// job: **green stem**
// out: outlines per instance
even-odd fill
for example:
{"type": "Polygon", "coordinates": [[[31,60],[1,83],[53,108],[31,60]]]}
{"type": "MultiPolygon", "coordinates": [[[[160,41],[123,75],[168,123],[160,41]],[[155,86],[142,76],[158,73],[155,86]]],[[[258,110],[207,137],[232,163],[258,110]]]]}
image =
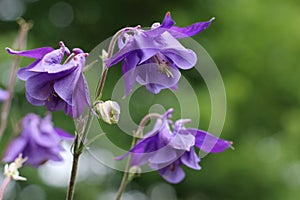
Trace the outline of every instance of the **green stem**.
{"type": "MultiPolygon", "coordinates": [[[[163,117],[159,114],[155,113],[151,113],[147,115],[142,119],[136,132],[134,133],[132,142],[131,147],[130,149],[134,147],[136,144],[138,140],[142,135],[143,130],[148,120],[152,118],[159,118],[163,117]]],[[[120,200],[123,193],[125,189],[128,182],[129,172],[131,165],[133,154],[130,154],[128,158],[123,176],[121,183],[118,190],[116,200],[120,200]]]]}
{"type": "Polygon", "coordinates": [[[79,134],[77,134],[74,142],[73,151],[73,159],[71,175],[67,196],[66,200],[72,200],[74,195],[75,187],[76,178],[78,166],[79,158],[81,153],[83,153],[78,150],[78,146],[79,134]]]}
{"type": "MultiPolygon", "coordinates": [[[[90,111],[88,115],[87,121],[85,123],[84,130],[82,131],[78,131],[75,139],[73,149],[74,147],[73,156],[73,160],[71,174],[69,185],[68,189],[67,200],[73,200],[74,193],[78,166],[80,156],[82,153],[85,146],[85,141],[91,124],[93,120],[93,113],[90,111]]],[[[95,100],[100,100],[102,93],[108,69],[105,65],[105,63],[103,60],[103,71],[97,88],[95,100]]],[[[128,28],[119,31],[115,34],[110,42],[108,50],[108,58],[112,56],[115,45],[119,36],[126,30],[128,30],[128,28]]]]}
{"type": "MultiPolygon", "coordinates": [[[[3,103],[1,112],[0,133],[0,141],[7,126],[8,113],[9,115],[13,95],[14,89],[15,80],[16,80],[17,71],[20,61],[20,56],[15,56],[9,78],[8,86],[7,90],[9,94],[9,98],[4,102],[3,103]]],[[[23,50],[25,49],[28,31],[32,28],[33,24],[30,22],[27,23],[25,20],[21,19],[18,22],[18,23],[20,27],[18,35],[16,39],[15,48],[18,50],[23,50]]]]}

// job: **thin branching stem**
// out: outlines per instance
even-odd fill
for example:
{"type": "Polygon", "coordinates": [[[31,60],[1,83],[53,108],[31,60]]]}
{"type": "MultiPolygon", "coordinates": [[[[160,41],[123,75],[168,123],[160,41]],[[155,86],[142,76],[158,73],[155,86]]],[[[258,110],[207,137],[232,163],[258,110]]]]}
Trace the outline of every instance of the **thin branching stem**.
{"type": "MultiPolygon", "coordinates": [[[[132,148],[135,146],[139,138],[142,136],[143,130],[147,122],[152,118],[159,118],[163,117],[159,114],[155,113],[151,113],[147,115],[141,120],[141,121],[136,132],[134,132],[131,147],[132,148]]],[[[129,170],[130,170],[133,154],[129,154],[128,158],[123,176],[121,183],[118,190],[116,200],[120,200],[123,193],[125,189],[128,182],[128,178],[130,174],[129,170]]]]}
{"type": "MultiPolygon", "coordinates": [[[[73,200],[74,193],[78,166],[80,156],[82,153],[85,146],[86,146],[84,142],[85,142],[91,124],[93,120],[94,115],[93,115],[92,111],[89,111],[88,118],[85,125],[83,132],[79,131],[77,132],[73,146],[73,160],[71,174],[68,190],[67,195],[67,200],[73,200]]],[[[103,60],[103,71],[97,88],[95,100],[100,100],[105,82],[108,69],[105,65],[105,63],[103,60]]],[[[108,50],[108,54],[107,58],[111,57],[113,53],[114,48],[118,38],[125,31],[129,29],[127,28],[126,28],[119,31],[115,34],[110,42],[108,50]]]]}

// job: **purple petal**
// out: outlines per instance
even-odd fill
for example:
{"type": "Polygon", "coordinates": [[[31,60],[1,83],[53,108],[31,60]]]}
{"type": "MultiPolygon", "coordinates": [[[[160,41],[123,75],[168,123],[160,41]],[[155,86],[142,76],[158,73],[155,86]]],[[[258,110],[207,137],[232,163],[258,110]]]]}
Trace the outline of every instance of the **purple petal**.
{"type": "Polygon", "coordinates": [[[82,69],[78,68],[75,70],[67,76],[56,81],[55,82],[53,86],[54,90],[60,98],[61,98],[70,105],[72,105],[72,100],[75,88],[80,76],[81,70],[82,69]]]}
{"type": "Polygon", "coordinates": [[[9,97],[9,93],[7,91],[0,89],[0,101],[4,101],[8,99],[9,97]]]}
{"type": "Polygon", "coordinates": [[[122,60],[130,53],[134,53],[135,50],[137,50],[137,48],[135,48],[135,46],[134,42],[128,41],[126,45],[111,57],[105,60],[105,62],[107,67],[110,67],[116,64],[122,60]]]}
{"type": "Polygon", "coordinates": [[[131,54],[131,55],[125,58],[122,64],[122,71],[124,79],[125,90],[125,94],[126,96],[129,94],[133,87],[136,81],[136,76],[137,76],[135,68],[139,61],[139,58],[135,55],[137,54],[131,54]]]}
{"type": "Polygon", "coordinates": [[[223,151],[230,147],[232,144],[232,142],[226,140],[220,139],[213,135],[204,131],[195,129],[188,129],[189,132],[195,135],[196,139],[195,146],[196,146],[203,151],[209,153],[218,153],[223,151]]]}
{"type": "Polygon", "coordinates": [[[58,145],[60,141],[60,138],[55,133],[52,124],[51,119],[47,119],[47,117],[42,120],[36,115],[32,117],[31,116],[23,119],[23,130],[22,134],[29,136],[30,134],[30,141],[32,140],[38,145],[42,147],[49,148],[50,148],[54,147],[58,145]]]}
{"type": "Polygon", "coordinates": [[[72,115],[70,115],[74,118],[78,118],[84,111],[84,109],[86,105],[92,110],[90,103],[90,99],[89,92],[88,88],[87,83],[83,74],[80,74],[79,78],[76,85],[74,89],[73,99],[72,108],[72,115]]]}
{"type": "Polygon", "coordinates": [[[55,80],[56,76],[49,76],[48,74],[44,73],[40,73],[36,75],[29,78],[26,82],[26,91],[30,97],[31,97],[38,100],[45,100],[52,94],[53,90],[53,83],[51,83],[55,80]]]}
{"type": "Polygon", "coordinates": [[[30,69],[29,70],[29,71],[36,72],[48,72],[49,69],[50,71],[52,67],[58,68],[61,66],[60,64],[64,56],[66,49],[64,48],[59,48],[61,49],[54,50],[51,52],[47,54],[43,57],[39,63],[30,69]]]}
{"type": "Polygon", "coordinates": [[[41,106],[45,105],[45,100],[39,100],[32,97],[26,92],[26,97],[27,101],[33,105],[37,106],[41,106]]]}
{"type": "Polygon", "coordinates": [[[67,105],[67,103],[61,99],[61,98],[56,95],[57,96],[51,95],[50,94],[49,100],[48,98],[46,102],[45,100],[45,105],[48,110],[52,112],[54,112],[65,109],[65,108],[67,105]]]}
{"type": "Polygon", "coordinates": [[[136,69],[137,73],[137,77],[136,79],[139,84],[149,86],[146,88],[152,92],[152,93],[156,94],[162,89],[169,88],[175,85],[179,80],[181,75],[180,71],[176,68],[168,66],[167,69],[170,73],[168,74],[164,72],[160,72],[158,68],[156,63],[147,63],[149,64],[145,64],[138,66],[136,69]]]}
{"type": "Polygon", "coordinates": [[[211,23],[214,19],[213,17],[212,19],[206,22],[198,22],[191,25],[183,28],[175,26],[171,27],[168,31],[170,33],[176,38],[179,38],[190,37],[199,33],[206,29],[211,23]]]}
{"type": "Polygon", "coordinates": [[[27,142],[26,138],[21,137],[17,137],[19,138],[14,139],[9,145],[6,151],[5,155],[3,159],[4,162],[10,162],[14,161],[15,158],[18,157],[19,153],[22,153],[27,143],[27,142]]]}
{"type": "Polygon", "coordinates": [[[34,72],[28,71],[38,64],[41,60],[39,59],[35,61],[26,67],[19,69],[17,73],[19,79],[20,79],[24,81],[25,81],[29,78],[37,74],[38,73],[34,72]]]}
{"type": "Polygon", "coordinates": [[[54,128],[56,132],[61,138],[66,140],[73,141],[74,140],[74,136],[65,131],[64,130],[57,127],[54,128]]]}
{"type": "Polygon", "coordinates": [[[148,36],[155,37],[161,34],[166,31],[168,31],[175,23],[171,17],[171,16],[170,12],[167,12],[163,21],[161,25],[157,27],[153,27],[153,29],[146,32],[148,36]]]}
{"type": "Polygon", "coordinates": [[[116,158],[116,160],[121,160],[128,156],[131,152],[132,153],[139,155],[137,154],[142,154],[151,152],[155,152],[157,149],[156,142],[158,138],[158,135],[154,135],[143,139],[138,142],[133,148],[129,150],[129,152],[121,156],[116,158]]]}
{"type": "Polygon", "coordinates": [[[160,175],[167,181],[171,183],[176,184],[180,182],[184,179],[185,175],[185,173],[179,165],[177,165],[174,163],[164,168],[159,170],[160,175]]]}
{"type": "Polygon", "coordinates": [[[161,148],[156,151],[154,155],[152,155],[149,159],[149,163],[157,164],[161,164],[173,162],[178,158],[176,150],[175,150],[169,146],[164,146],[166,147],[161,148]]]}
{"type": "Polygon", "coordinates": [[[168,58],[168,59],[172,61],[173,65],[174,63],[176,67],[186,70],[187,69],[189,69],[195,66],[197,62],[197,57],[194,51],[193,51],[189,49],[181,50],[173,48],[171,49],[166,49],[161,52],[168,58]]]}
{"type": "Polygon", "coordinates": [[[9,54],[13,54],[26,57],[40,59],[46,55],[48,53],[52,52],[54,49],[51,47],[41,47],[43,48],[38,48],[30,50],[24,51],[15,51],[9,48],[6,48],[6,49],[9,54]]]}
{"type": "Polygon", "coordinates": [[[178,133],[174,135],[174,136],[171,140],[169,144],[169,145],[175,149],[183,150],[188,151],[190,151],[191,147],[193,147],[195,144],[195,137],[191,134],[184,134],[178,133]]]}
{"type": "Polygon", "coordinates": [[[180,160],[181,160],[182,163],[191,168],[196,170],[200,170],[201,168],[198,163],[200,162],[200,160],[196,153],[195,152],[194,148],[190,148],[192,149],[188,152],[185,152],[182,156],[180,160]]]}

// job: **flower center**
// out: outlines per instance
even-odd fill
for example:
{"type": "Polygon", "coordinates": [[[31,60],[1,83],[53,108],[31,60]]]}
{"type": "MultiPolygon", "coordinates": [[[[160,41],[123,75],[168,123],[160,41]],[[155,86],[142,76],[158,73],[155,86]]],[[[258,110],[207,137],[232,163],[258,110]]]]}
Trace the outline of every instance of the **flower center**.
{"type": "Polygon", "coordinates": [[[153,57],[154,59],[157,64],[157,68],[160,73],[166,74],[168,78],[171,77],[173,78],[174,77],[171,71],[170,72],[170,68],[169,64],[171,64],[163,58],[162,55],[158,54],[157,54],[153,57]]]}
{"type": "Polygon", "coordinates": [[[56,99],[58,96],[56,92],[52,92],[52,93],[49,97],[48,95],[47,101],[50,102],[51,98],[51,96],[54,96],[56,99]]]}

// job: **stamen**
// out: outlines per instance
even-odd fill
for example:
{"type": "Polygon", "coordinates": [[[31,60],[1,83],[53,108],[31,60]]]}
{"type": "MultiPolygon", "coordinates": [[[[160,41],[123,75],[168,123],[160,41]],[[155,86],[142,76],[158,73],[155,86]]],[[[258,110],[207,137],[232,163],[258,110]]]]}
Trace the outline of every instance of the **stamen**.
{"type": "Polygon", "coordinates": [[[158,54],[153,57],[156,63],[157,63],[157,67],[159,72],[162,73],[166,74],[169,79],[171,77],[172,78],[174,77],[172,73],[169,68],[169,64],[170,64],[169,62],[162,58],[160,58],[160,57],[158,54]]]}

